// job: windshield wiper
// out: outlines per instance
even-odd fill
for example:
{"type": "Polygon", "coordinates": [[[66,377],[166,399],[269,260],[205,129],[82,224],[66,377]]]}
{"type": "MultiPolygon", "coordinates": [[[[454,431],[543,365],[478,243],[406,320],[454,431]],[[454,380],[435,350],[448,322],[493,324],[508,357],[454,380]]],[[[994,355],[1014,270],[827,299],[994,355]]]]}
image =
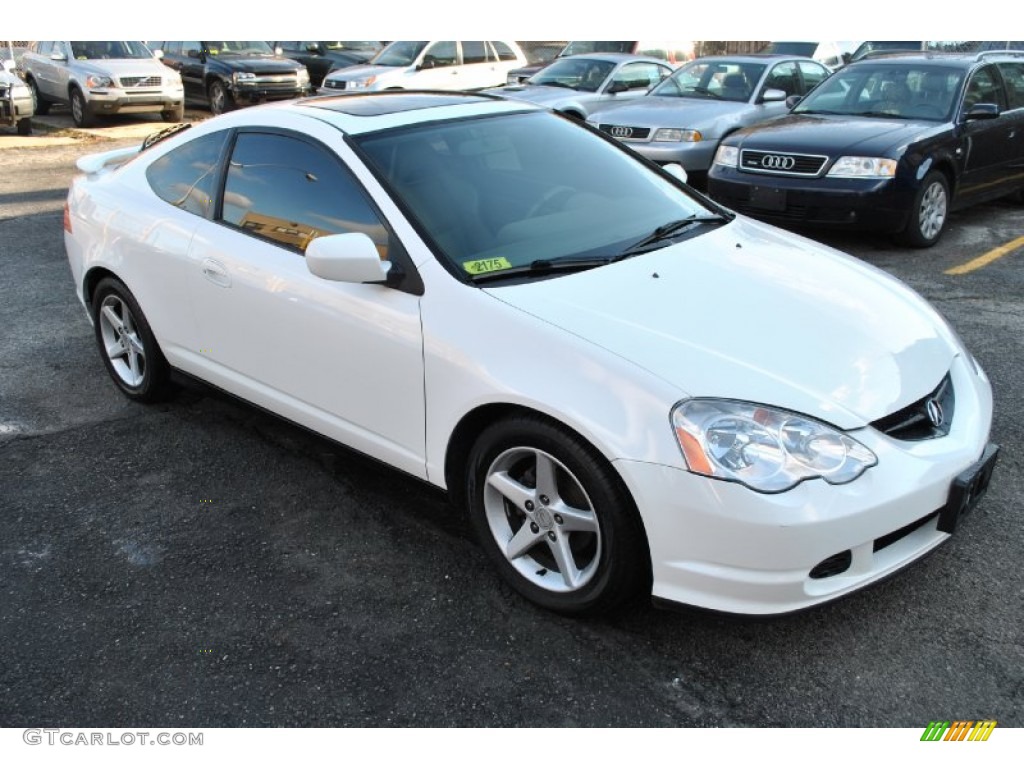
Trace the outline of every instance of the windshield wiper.
{"type": "Polygon", "coordinates": [[[697,224],[712,222],[724,223],[732,220],[724,214],[695,214],[688,217],[670,222],[658,227],[651,233],[630,246],[612,260],[618,260],[643,253],[651,246],[674,237],[691,227],[697,224]]]}
{"type": "Polygon", "coordinates": [[[557,81],[548,81],[550,82],[532,83],[530,84],[534,85],[538,85],[552,87],[556,87],[565,88],[575,90],[577,89],[575,87],[566,83],[557,81]]]}
{"type": "Polygon", "coordinates": [[[565,257],[550,259],[537,259],[527,264],[472,276],[473,283],[480,283],[522,275],[533,276],[581,271],[605,265],[611,263],[614,259],[606,257],[585,257],[579,258],[565,257]]]}
{"type": "Polygon", "coordinates": [[[710,96],[716,99],[722,99],[721,95],[713,92],[704,87],[694,86],[689,89],[690,91],[704,95],[710,96]]]}

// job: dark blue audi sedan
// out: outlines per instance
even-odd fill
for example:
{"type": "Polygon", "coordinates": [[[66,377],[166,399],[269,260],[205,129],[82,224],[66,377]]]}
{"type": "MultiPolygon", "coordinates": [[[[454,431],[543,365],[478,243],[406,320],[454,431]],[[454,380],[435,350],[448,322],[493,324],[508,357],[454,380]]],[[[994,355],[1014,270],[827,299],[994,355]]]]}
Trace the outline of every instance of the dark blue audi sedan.
{"type": "Polygon", "coordinates": [[[1024,196],[1024,52],[994,51],[976,54],[917,54],[882,57],[855,63],[835,73],[795,105],[788,114],[732,134],[719,147],[709,174],[708,192],[716,200],[744,214],[778,224],[825,226],[891,232],[905,245],[928,248],[939,240],[951,211],[1007,195],[1024,196]]]}

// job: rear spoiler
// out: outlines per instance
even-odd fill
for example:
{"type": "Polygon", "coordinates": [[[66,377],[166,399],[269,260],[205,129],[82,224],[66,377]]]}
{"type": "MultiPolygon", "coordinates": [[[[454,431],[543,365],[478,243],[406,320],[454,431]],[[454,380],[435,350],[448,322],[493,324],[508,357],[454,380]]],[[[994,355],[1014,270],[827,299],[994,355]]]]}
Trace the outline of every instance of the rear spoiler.
{"type": "Polygon", "coordinates": [[[87,174],[94,174],[98,173],[108,166],[117,163],[123,163],[140,151],[138,147],[126,147],[105,152],[90,154],[79,158],[76,162],[76,167],[81,171],[87,174]]]}

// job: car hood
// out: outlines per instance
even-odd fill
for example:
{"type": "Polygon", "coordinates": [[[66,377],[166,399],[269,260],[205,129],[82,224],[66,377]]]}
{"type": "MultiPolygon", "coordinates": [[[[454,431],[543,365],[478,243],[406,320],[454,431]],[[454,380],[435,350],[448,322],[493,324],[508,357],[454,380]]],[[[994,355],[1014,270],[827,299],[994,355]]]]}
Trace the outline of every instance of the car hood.
{"type": "Polygon", "coordinates": [[[272,56],[242,55],[237,56],[220,54],[214,58],[220,64],[228,67],[233,71],[244,72],[249,71],[265,73],[292,73],[304,66],[293,60],[272,56]]]}
{"type": "Polygon", "coordinates": [[[735,133],[730,144],[741,142],[744,147],[780,151],[797,151],[824,154],[833,154],[854,150],[879,154],[905,147],[917,140],[941,130],[941,124],[931,121],[843,116],[788,114],[735,133]]]}
{"type": "Polygon", "coordinates": [[[546,105],[551,105],[569,101],[584,95],[591,96],[596,95],[590,92],[582,92],[562,87],[541,85],[526,86],[522,85],[511,85],[486,90],[486,93],[513,99],[525,100],[535,104],[546,105]]]}
{"type": "Polygon", "coordinates": [[[666,248],[589,271],[512,286],[485,288],[493,297],[628,360],[679,389],[679,397],[715,397],[757,402],[807,414],[846,429],[855,429],[898,410],[934,390],[960,350],[943,319],[922,298],[887,273],[817,243],[741,217],[733,223],[666,248]]]}
{"type": "Polygon", "coordinates": [[[613,122],[617,124],[645,127],[662,127],[668,125],[675,127],[693,127],[696,123],[710,122],[721,116],[732,114],[747,109],[750,105],[744,102],[707,100],[681,97],[667,97],[644,95],[625,104],[616,105],[595,110],[591,115],[591,122],[613,122]],[[681,118],[685,119],[686,126],[675,125],[681,118]]]}
{"type": "Polygon", "coordinates": [[[372,76],[379,78],[399,72],[405,72],[409,67],[403,67],[376,65],[355,65],[336,70],[330,73],[330,78],[347,81],[359,79],[364,79],[372,76]]]}

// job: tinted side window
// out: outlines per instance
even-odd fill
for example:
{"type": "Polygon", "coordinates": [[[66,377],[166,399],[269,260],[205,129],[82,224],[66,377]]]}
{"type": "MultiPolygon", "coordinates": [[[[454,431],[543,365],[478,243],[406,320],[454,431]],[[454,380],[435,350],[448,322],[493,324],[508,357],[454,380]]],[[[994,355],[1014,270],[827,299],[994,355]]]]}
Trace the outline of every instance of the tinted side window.
{"type": "Polygon", "coordinates": [[[783,90],[787,95],[799,94],[800,93],[796,62],[784,62],[773,67],[765,81],[764,90],[771,88],[783,90]]]}
{"type": "Polygon", "coordinates": [[[1003,78],[1007,93],[1009,109],[1015,109],[1024,107],[1024,62],[1014,62],[1012,63],[1001,63],[998,66],[1003,78]]]}
{"type": "Polygon", "coordinates": [[[473,64],[486,63],[487,59],[485,44],[483,41],[462,41],[463,61],[464,64],[473,64]]]}
{"type": "Polygon", "coordinates": [[[963,108],[965,112],[972,108],[976,104],[984,103],[989,104],[995,104],[1002,110],[1006,108],[1005,101],[996,76],[995,67],[990,65],[978,70],[970,79],[968,84],[963,108]]]}
{"type": "Polygon", "coordinates": [[[516,56],[511,47],[504,42],[500,41],[491,41],[494,48],[497,53],[500,60],[505,61],[516,61],[516,56]]]}
{"type": "Polygon", "coordinates": [[[217,178],[218,163],[228,133],[222,131],[197,138],[169,152],[150,165],[146,172],[147,179],[154,192],[165,201],[188,212],[207,218],[212,214],[213,206],[214,188],[217,178]]]}
{"type": "Polygon", "coordinates": [[[356,181],[337,159],[323,148],[290,136],[260,133],[240,133],[233,149],[224,192],[223,221],[251,234],[301,252],[317,237],[333,234],[359,232],[367,234],[377,246],[382,258],[387,259],[388,234],[356,181]]]}

